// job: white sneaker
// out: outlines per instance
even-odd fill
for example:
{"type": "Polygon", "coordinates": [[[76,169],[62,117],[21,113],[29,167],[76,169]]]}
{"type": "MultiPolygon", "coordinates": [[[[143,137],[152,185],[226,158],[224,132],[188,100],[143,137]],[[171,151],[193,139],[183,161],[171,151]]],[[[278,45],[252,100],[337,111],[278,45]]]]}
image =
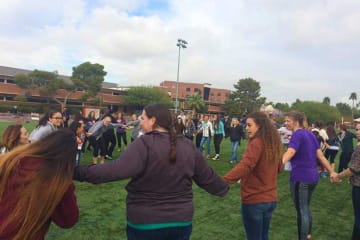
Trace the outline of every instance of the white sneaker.
{"type": "Polygon", "coordinates": [[[211,159],[214,160],[219,160],[219,154],[217,154],[211,159]]]}

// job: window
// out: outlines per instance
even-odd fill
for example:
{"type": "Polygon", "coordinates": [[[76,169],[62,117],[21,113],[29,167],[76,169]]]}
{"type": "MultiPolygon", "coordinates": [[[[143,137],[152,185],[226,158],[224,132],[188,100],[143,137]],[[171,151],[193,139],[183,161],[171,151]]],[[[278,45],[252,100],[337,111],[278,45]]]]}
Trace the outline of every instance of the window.
{"type": "Polygon", "coordinates": [[[209,94],[212,96],[214,96],[214,93],[209,94]]]}
{"type": "Polygon", "coordinates": [[[192,91],[191,90],[191,88],[187,87],[186,90],[188,92],[192,91]]]}
{"type": "Polygon", "coordinates": [[[117,95],[115,96],[121,95],[120,92],[113,92],[112,96],[113,95],[117,95]]]}
{"type": "Polygon", "coordinates": [[[221,96],[221,93],[218,93],[217,96],[221,96]]]}
{"type": "Polygon", "coordinates": [[[194,92],[199,92],[199,89],[198,88],[194,88],[194,92]]]}

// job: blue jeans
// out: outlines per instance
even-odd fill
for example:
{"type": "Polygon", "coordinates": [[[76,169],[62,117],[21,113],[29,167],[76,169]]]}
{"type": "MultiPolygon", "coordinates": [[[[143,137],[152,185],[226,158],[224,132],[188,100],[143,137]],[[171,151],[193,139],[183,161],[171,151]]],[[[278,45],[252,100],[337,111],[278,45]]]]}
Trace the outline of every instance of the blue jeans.
{"type": "Polygon", "coordinates": [[[192,231],[192,225],[187,226],[183,227],[172,227],[156,229],[148,230],[142,230],[134,228],[128,225],[127,226],[126,231],[128,240],[169,240],[167,239],[176,240],[190,240],[190,236],[192,231]]]}
{"type": "Polygon", "coordinates": [[[211,138],[209,137],[205,137],[203,136],[200,143],[200,152],[202,153],[204,149],[204,144],[206,143],[207,150],[207,154],[210,155],[210,146],[211,138]]]}
{"type": "Polygon", "coordinates": [[[239,145],[239,141],[231,141],[232,147],[232,151],[231,160],[232,162],[236,162],[238,160],[237,157],[237,150],[239,145]]]}
{"type": "Polygon", "coordinates": [[[353,228],[352,240],[358,239],[360,239],[360,187],[357,187],[353,186],[352,191],[352,198],[354,214],[355,222],[353,228]]]}
{"type": "Polygon", "coordinates": [[[242,212],[242,218],[246,233],[247,240],[267,240],[269,239],[268,235],[272,213],[276,207],[277,203],[275,202],[271,202],[267,203],[247,204],[242,204],[241,208],[242,212]]]}
{"type": "Polygon", "coordinates": [[[76,154],[75,165],[75,166],[79,166],[80,164],[81,157],[82,155],[82,151],[81,150],[77,150],[76,154]]]}
{"type": "Polygon", "coordinates": [[[290,182],[290,188],[291,194],[297,213],[298,236],[298,240],[306,240],[308,234],[311,234],[312,224],[312,216],[310,208],[310,203],[312,194],[318,182],[310,183],[294,182],[290,182]]]}

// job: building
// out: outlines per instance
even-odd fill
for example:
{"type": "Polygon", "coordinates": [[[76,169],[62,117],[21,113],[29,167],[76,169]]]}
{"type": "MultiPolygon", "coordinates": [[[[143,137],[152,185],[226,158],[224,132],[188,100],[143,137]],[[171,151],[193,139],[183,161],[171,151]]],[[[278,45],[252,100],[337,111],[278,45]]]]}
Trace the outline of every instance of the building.
{"type": "MultiPolygon", "coordinates": [[[[179,108],[185,109],[185,104],[187,97],[195,94],[199,94],[202,96],[205,103],[208,107],[208,111],[212,113],[222,113],[223,111],[221,107],[225,102],[228,98],[231,92],[231,91],[226,89],[210,88],[211,84],[205,83],[196,83],[178,82],[178,94],[179,108]]],[[[169,94],[175,103],[176,95],[176,81],[164,81],[160,83],[160,87],[169,94]]]]}

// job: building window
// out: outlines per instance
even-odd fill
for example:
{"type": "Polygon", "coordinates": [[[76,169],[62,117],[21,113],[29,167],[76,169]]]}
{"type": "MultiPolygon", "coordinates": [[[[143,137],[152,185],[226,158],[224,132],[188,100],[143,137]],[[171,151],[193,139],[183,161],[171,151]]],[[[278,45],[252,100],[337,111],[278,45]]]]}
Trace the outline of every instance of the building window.
{"type": "Polygon", "coordinates": [[[188,92],[192,91],[191,90],[191,88],[187,87],[186,90],[188,92]]]}
{"type": "Polygon", "coordinates": [[[199,89],[198,88],[194,88],[194,92],[199,92],[199,89]]]}
{"type": "Polygon", "coordinates": [[[214,96],[214,93],[209,94],[212,96],[214,96]]]}
{"type": "Polygon", "coordinates": [[[217,96],[221,96],[221,93],[218,93],[217,96]]]}
{"type": "Polygon", "coordinates": [[[116,96],[120,95],[120,92],[113,92],[112,96],[113,95],[117,95],[116,96]]]}

